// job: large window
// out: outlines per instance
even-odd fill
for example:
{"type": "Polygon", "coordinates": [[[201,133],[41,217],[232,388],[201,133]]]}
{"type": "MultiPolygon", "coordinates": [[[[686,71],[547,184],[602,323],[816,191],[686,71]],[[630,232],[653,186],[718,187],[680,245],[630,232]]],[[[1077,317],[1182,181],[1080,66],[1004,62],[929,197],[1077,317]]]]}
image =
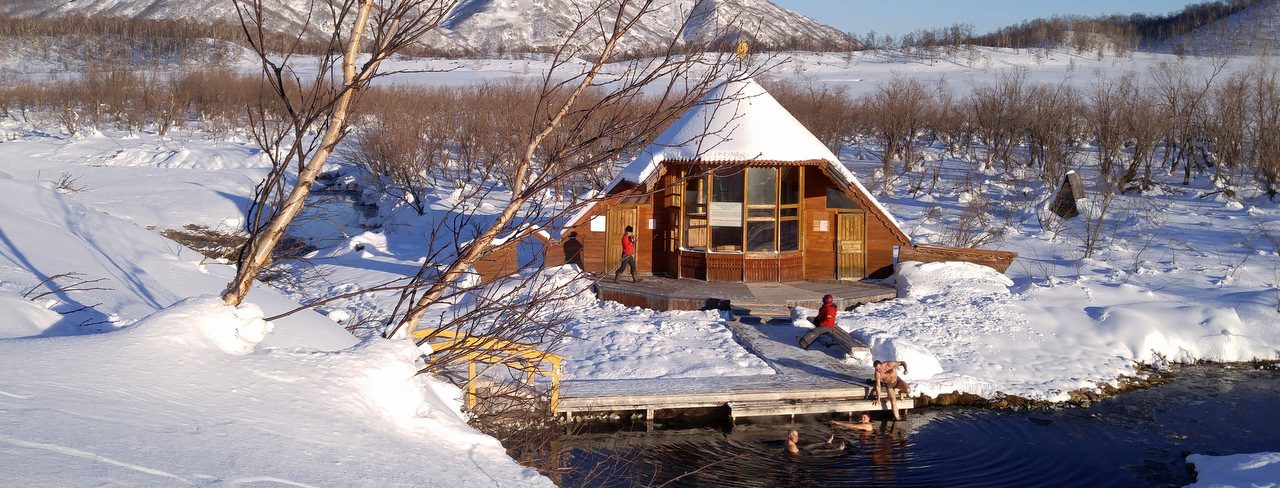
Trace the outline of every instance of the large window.
{"type": "Polygon", "coordinates": [[[742,176],[744,172],[742,168],[727,167],[718,169],[712,174],[710,215],[711,235],[711,249],[718,251],[742,251],[742,237],[744,185],[742,176]]]}
{"type": "Polygon", "coordinates": [[[793,166],[779,167],[779,191],[780,195],[778,209],[778,251],[793,251],[799,249],[800,237],[800,231],[799,220],[801,196],[801,174],[802,168],[793,166]]]}
{"type": "Polygon", "coordinates": [[[777,200],[777,168],[750,168],[747,173],[748,193],[746,244],[746,250],[750,252],[771,252],[776,250],[775,244],[777,200]]]}
{"type": "Polygon", "coordinates": [[[792,166],[780,167],[722,167],[708,173],[704,167],[690,166],[687,172],[684,195],[685,229],[684,248],[730,252],[763,252],[794,251],[800,249],[801,168],[792,166]]]}
{"type": "Polygon", "coordinates": [[[691,249],[706,250],[708,243],[708,207],[706,195],[706,178],[704,168],[695,166],[690,168],[684,184],[685,191],[683,200],[685,215],[684,230],[685,234],[683,242],[684,247],[691,249]]]}

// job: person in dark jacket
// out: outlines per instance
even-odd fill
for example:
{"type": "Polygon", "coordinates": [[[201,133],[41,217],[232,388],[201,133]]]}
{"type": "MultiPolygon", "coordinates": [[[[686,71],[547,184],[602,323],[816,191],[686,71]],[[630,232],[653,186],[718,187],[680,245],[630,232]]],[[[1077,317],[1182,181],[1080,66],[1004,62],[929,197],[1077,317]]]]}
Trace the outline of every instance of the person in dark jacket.
{"type": "Polygon", "coordinates": [[[817,317],[813,321],[815,325],[814,329],[798,339],[799,346],[807,350],[819,337],[833,332],[836,325],[836,315],[838,311],[834,303],[834,299],[832,295],[828,294],[823,297],[823,302],[819,309],[817,317]]]}
{"type": "Polygon", "coordinates": [[[568,236],[567,240],[563,243],[564,259],[565,264],[572,264],[577,266],[581,269],[584,268],[582,254],[584,246],[578,238],[577,232],[571,232],[568,236]]]}

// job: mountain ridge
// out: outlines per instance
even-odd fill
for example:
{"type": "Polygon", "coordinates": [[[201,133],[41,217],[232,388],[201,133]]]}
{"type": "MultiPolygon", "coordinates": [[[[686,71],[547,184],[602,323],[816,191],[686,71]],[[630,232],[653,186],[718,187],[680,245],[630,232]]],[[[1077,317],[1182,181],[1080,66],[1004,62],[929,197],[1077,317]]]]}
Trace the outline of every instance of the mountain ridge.
{"type": "MultiPolygon", "coordinates": [[[[774,50],[793,49],[823,51],[846,50],[858,44],[848,34],[795,12],[781,8],[766,0],[664,0],[623,39],[622,51],[640,52],[664,47],[673,37],[687,43],[711,42],[734,43],[741,40],[751,43],[753,48],[774,50]]],[[[440,27],[423,37],[422,45],[439,51],[484,53],[549,51],[558,47],[581,18],[585,4],[580,0],[461,0],[445,17],[440,27]]],[[[0,14],[16,17],[56,18],[73,15],[129,17],[139,19],[191,19],[236,22],[234,6],[227,0],[83,0],[54,3],[43,0],[9,0],[0,6],[0,14]]],[[[272,11],[272,29],[283,32],[295,32],[305,26],[314,33],[325,31],[332,22],[315,22],[325,15],[307,17],[313,11],[309,0],[277,0],[272,11]]],[[[591,39],[589,31],[580,38],[591,39]]]]}

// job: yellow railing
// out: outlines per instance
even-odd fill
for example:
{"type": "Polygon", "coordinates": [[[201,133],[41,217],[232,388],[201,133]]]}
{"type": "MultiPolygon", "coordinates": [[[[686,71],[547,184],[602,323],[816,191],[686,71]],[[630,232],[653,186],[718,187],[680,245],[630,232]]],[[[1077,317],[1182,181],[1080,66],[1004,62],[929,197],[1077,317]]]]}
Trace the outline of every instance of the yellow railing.
{"type": "Polygon", "coordinates": [[[467,408],[474,409],[476,404],[476,363],[502,365],[526,373],[526,384],[532,384],[533,376],[539,374],[549,377],[552,383],[550,394],[550,412],[554,414],[558,409],[559,391],[563,358],[558,355],[539,350],[535,345],[488,337],[467,335],[444,329],[420,329],[413,332],[412,336],[416,339],[430,338],[433,354],[445,352],[453,348],[460,348],[465,351],[452,356],[458,360],[468,362],[468,375],[465,401],[467,408]],[[549,364],[551,368],[542,368],[543,363],[549,364]]]}

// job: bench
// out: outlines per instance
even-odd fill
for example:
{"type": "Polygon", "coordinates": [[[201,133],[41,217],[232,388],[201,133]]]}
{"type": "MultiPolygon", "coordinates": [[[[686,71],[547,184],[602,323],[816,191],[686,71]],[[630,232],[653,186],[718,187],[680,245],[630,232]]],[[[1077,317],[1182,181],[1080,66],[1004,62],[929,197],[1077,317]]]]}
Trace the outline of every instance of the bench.
{"type": "Polygon", "coordinates": [[[869,347],[852,337],[849,333],[836,326],[831,332],[820,337],[814,342],[821,344],[825,347],[840,346],[847,354],[851,354],[855,352],[870,352],[869,347]]]}

